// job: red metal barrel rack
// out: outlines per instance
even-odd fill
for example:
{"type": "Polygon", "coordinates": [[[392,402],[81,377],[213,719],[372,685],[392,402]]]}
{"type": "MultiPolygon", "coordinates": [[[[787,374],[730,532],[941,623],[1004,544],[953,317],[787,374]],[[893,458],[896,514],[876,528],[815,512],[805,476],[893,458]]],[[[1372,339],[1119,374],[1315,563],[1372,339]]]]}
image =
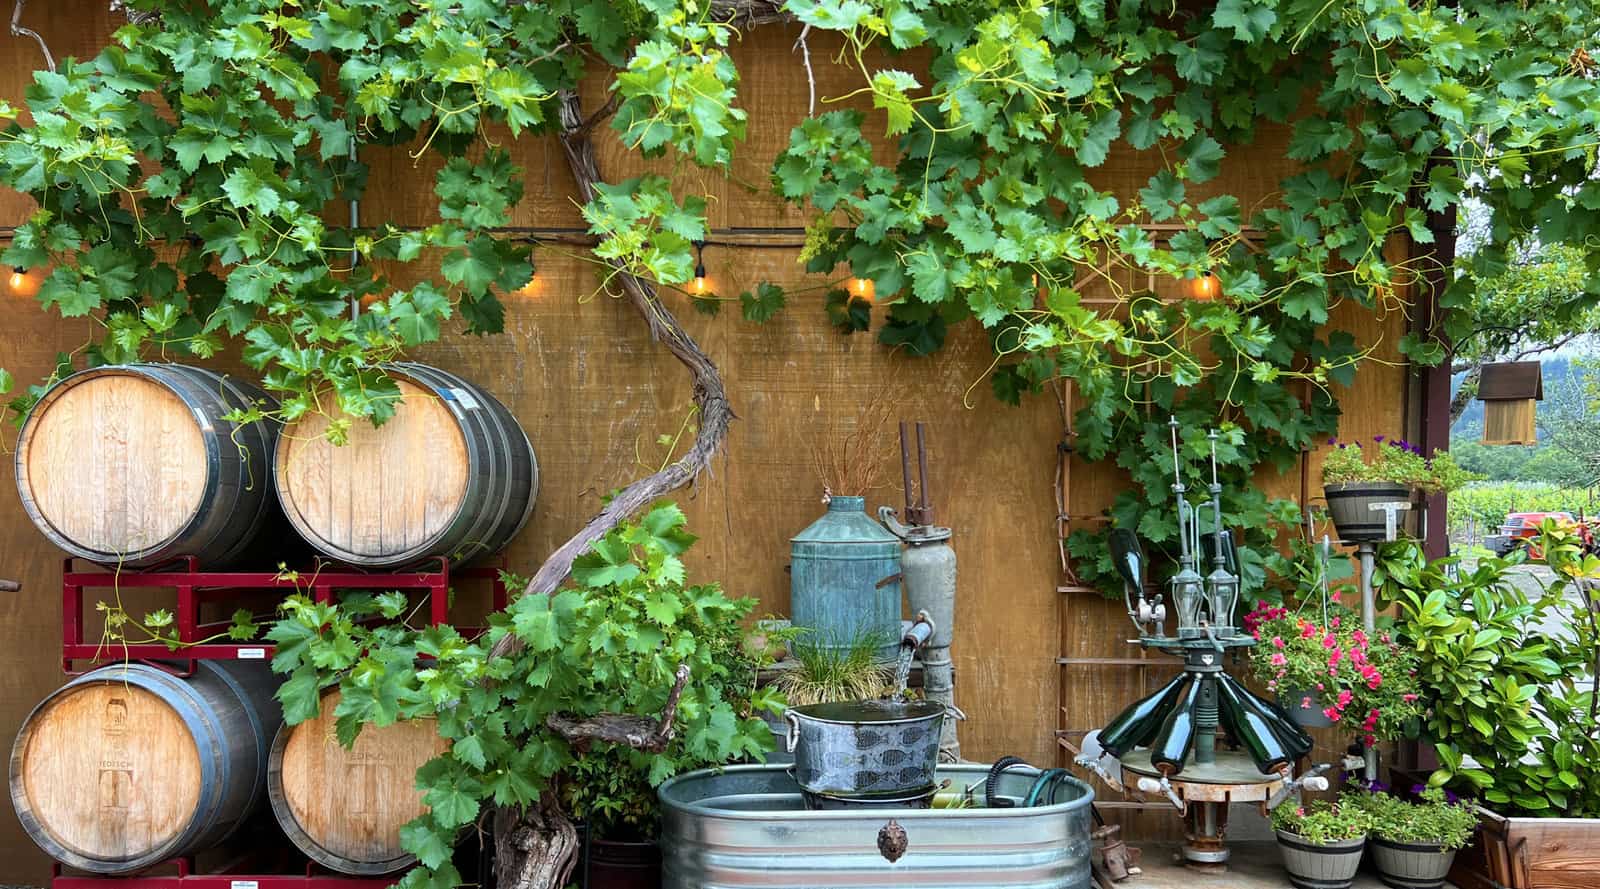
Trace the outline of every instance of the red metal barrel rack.
{"type": "MultiPolygon", "coordinates": [[[[268,594],[305,593],[320,602],[333,602],[342,590],[399,591],[424,597],[417,602],[433,625],[450,620],[451,583],[469,579],[490,582],[491,609],[505,609],[508,594],[495,565],[458,571],[444,558],[412,570],[384,573],[319,566],[292,576],[278,571],[203,571],[195,559],[187,558],[135,571],[116,571],[95,567],[81,570],[70,557],[63,562],[63,671],[74,676],[103,664],[121,662],[158,662],[162,669],[185,675],[193,673],[199,660],[270,660],[275,647],[266,640],[241,642],[214,638],[227,631],[230,621],[202,619],[202,606],[268,594]],[[89,591],[118,590],[170,590],[173,598],[161,607],[171,607],[178,648],[159,642],[126,643],[84,638],[89,591]]],[[[399,875],[353,876],[331,872],[285,844],[268,866],[260,857],[197,873],[193,856],[181,857],[131,877],[87,874],[55,865],[51,889],[374,889],[392,884],[399,875]]]]}
{"type": "MultiPolygon", "coordinates": [[[[314,570],[290,579],[280,572],[202,571],[192,557],[144,571],[74,571],[74,559],[67,558],[63,568],[63,671],[74,674],[73,661],[103,662],[129,660],[189,660],[220,659],[271,659],[273,645],[253,642],[197,642],[227,630],[228,621],[201,622],[199,615],[201,603],[226,600],[251,591],[309,592],[317,602],[332,602],[336,589],[419,591],[427,595],[429,620],[435,625],[448,621],[452,567],[448,560],[438,559],[437,570],[412,570],[395,573],[375,573],[347,570],[314,570]],[[177,652],[162,643],[118,644],[111,646],[84,639],[85,590],[124,588],[170,588],[175,590],[174,623],[181,647],[177,652]]],[[[492,606],[496,611],[505,608],[508,595],[495,567],[480,567],[455,575],[461,579],[491,579],[493,594],[492,606]]]]}

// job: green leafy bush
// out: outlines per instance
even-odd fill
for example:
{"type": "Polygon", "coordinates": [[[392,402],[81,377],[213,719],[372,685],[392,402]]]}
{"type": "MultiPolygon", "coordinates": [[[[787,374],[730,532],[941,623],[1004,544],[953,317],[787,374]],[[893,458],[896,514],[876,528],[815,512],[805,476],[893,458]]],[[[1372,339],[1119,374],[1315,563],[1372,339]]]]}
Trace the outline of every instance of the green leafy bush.
{"type": "Polygon", "coordinates": [[[1358,805],[1319,799],[1300,806],[1285,803],[1273,810],[1271,822],[1274,829],[1297,835],[1316,845],[1365,837],[1369,831],[1371,819],[1366,809],[1358,805]]]}
{"type": "Polygon", "coordinates": [[[1575,535],[1547,523],[1539,544],[1556,579],[1532,596],[1523,587],[1538,582],[1529,575],[1513,580],[1510,572],[1526,560],[1522,552],[1503,559],[1485,558],[1470,568],[1454,558],[1428,562],[1415,541],[1400,541],[1383,547],[1374,578],[1380,604],[1397,606],[1396,628],[1403,643],[1415,649],[1425,709],[1421,735],[1435,745],[1441,765],[1428,779],[1431,786],[1458,788],[1511,815],[1600,817],[1600,722],[1591,685],[1600,653],[1600,629],[1596,625],[1594,593],[1586,587],[1600,577],[1600,559],[1584,554],[1575,535]]]}
{"type": "Polygon", "coordinates": [[[1420,794],[1420,801],[1411,801],[1381,792],[1357,792],[1344,795],[1344,804],[1356,806],[1364,810],[1370,818],[1370,834],[1393,842],[1438,844],[1447,850],[1464,848],[1479,824],[1475,805],[1471,800],[1449,798],[1442,788],[1423,788],[1420,794]]]}
{"type": "Polygon", "coordinates": [[[423,863],[402,884],[452,886],[461,881],[449,859],[456,835],[491,806],[528,806],[572,768],[573,782],[593,780],[607,762],[624,764],[645,783],[589,788],[570,798],[603,822],[644,827],[640,795],[681,768],[762,756],[773,747],[772,734],[758,712],[782,708],[781,696],[755,687],[755,664],[743,653],[741,621],[753,607],[753,599],[730,600],[717,585],[688,585],[681,555],[694,541],[676,504],[662,502],[640,519],[609,532],[573,565],[573,587],[552,595],[525,595],[491,618],[484,636],[470,640],[448,625],[414,629],[399,623],[364,624],[367,617],[399,618],[407,607],[401,594],[352,597],[335,606],[292,596],[268,636],[278,647],[272,668],[290,676],[277,693],[290,725],[317,716],[321,689],[339,687],[336,730],[340,743],[351,745],[365,724],[384,725],[402,719],[433,717],[451,748],[419,769],[417,782],[429,811],[402,828],[402,845],[423,863]],[[691,670],[677,710],[676,737],[660,756],[607,749],[601,744],[587,754],[550,727],[551,717],[582,719],[613,713],[656,717],[667,703],[679,664],[691,670]],[[511,634],[524,644],[514,656],[490,656],[493,644],[511,634]]]}
{"type": "Polygon", "coordinates": [[[1432,457],[1424,457],[1419,446],[1377,435],[1369,447],[1357,442],[1330,440],[1333,450],[1329,451],[1324,463],[1322,473],[1324,484],[1363,482],[1393,482],[1433,493],[1452,491],[1483,477],[1460,468],[1448,451],[1436,451],[1432,457]]]}

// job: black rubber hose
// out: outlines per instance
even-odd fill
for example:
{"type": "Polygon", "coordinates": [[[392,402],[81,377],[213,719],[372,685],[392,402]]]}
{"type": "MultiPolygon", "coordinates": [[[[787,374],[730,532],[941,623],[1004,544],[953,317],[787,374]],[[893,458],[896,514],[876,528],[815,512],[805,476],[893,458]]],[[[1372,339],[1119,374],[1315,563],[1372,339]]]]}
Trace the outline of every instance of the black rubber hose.
{"type": "MultiPolygon", "coordinates": [[[[1060,787],[1073,780],[1069,771],[1061,768],[1053,768],[1043,772],[1035,781],[1024,804],[1026,807],[1055,805],[1057,801],[1056,797],[1060,787]],[[1048,791],[1048,800],[1045,799],[1048,791]]],[[[1101,820],[1096,810],[1097,820],[1101,820]]]]}
{"type": "Polygon", "coordinates": [[[991,766],[985,781],[985,806],[989,808],[999,808],[1014,807],[1012,800],[999,798],[996,793],[999,779],[1004,772],[1010,768],[1020,765],[1029,765],[1026,761],[1019,757],[1013,756],[1004,756],[998,760],[991,766]]]}

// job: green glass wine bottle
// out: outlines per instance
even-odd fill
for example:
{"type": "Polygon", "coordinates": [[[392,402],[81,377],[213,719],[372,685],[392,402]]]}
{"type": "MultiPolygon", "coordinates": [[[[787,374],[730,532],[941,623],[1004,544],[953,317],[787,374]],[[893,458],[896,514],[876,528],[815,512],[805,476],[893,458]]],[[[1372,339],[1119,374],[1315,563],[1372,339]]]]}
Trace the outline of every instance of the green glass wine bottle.
{"type": "Polygon", "coordinates": [[[1174,776],[1182,771],[1194,747],[1197,731],[1195,712],[1204,680],[1191,681],[1185,693],[1170,713],[1151,743],[1150,747],[1152,764],[1165,776],[1174,776]]]}
{"type": "Polygon", "coordinates": [[[1309,755],[1314,747],[1313,739],[1289,717],[1287,713],[1276,703],[1256,695],[1247,688],[1230,677],[1225,676],[1225,681],[1247,709],[1254,711],[1262,717],[1293,756],[1297,758],[1309,755]]]}
{"type": "Polygon", "coordinates": [[[1149,743],[1178,699],[1184,683],[1188,681],[1188,675],[1180,673],[1177,677],[1154,693],[1128,707],[1101,730],[1099,736],[1100,745],[1106,752],[1118,757],[1138,746],[1149,743]]]}
{"type": "Polygon", "coordinates": [[[1275,773],[1295,759],[1288,746],[1277,734],[1268,719],[1248,705],[1240,694],[1241,689],[1230,680],[1218,682],[1221,717],[1224,722],[1231,725],[1243,747],[1263,774],[1275,773]]]}

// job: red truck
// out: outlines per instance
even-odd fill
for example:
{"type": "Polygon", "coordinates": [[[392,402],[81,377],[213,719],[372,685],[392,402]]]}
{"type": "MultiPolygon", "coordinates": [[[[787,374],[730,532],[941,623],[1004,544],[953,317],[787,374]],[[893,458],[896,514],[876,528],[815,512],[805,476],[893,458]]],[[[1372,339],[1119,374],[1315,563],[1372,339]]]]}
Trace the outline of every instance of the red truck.
{"type": "Polygon", "coordinates": [[[1532,542],[1539,535],[1541,527],[1546,520],[1553,519],[1562,527],[1573,531],[1579,536],[1586,550],[1594,551],[1596,547],[1595,522],[1575,517],[1572,513],[1563,511],[1531,512],[1509,512],[1500,529],[1500,534],[1484,538],[1484,546],[1499,556],[1504,556],[1520,546],[1529,546],[1529,556],[1534,559],[1542,558],[1542,554],[1532,542]]]}

